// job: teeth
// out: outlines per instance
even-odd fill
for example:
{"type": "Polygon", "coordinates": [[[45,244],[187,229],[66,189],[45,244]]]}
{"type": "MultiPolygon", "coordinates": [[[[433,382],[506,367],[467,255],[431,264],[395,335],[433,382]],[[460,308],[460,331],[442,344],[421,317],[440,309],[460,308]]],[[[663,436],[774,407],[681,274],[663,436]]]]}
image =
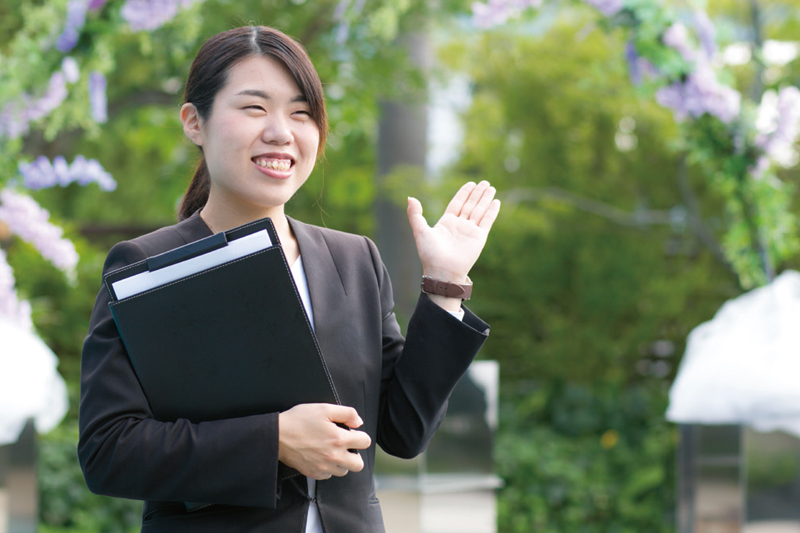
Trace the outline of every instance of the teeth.
{"type": "Polygon", "coordinates": [[[262,167],[280,171],[287,171],[291,168],[291,163],[289,160],[281,159],[258,159],[257,164],[262,167]]]}

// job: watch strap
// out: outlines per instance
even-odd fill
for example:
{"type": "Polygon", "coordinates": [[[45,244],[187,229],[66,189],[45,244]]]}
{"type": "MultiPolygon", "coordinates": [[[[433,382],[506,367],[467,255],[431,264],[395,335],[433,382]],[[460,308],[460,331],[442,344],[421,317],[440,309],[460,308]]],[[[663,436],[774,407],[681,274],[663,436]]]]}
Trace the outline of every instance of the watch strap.
{"type": "Polygon", "coordinates": [[[452,298],[459,298],[463,300],[470,300],[472,289],[472,281],[467,276],[467,284],[459,284],[451,282],[442,281],[428,276],[423,276],[421,285],[423,293],[439,295],[452,298]]]}

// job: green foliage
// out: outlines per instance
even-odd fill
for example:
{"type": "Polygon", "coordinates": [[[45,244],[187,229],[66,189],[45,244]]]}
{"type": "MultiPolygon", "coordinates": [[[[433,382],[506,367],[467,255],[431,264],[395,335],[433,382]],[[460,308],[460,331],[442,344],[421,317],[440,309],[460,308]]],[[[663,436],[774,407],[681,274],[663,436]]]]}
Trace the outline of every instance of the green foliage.
{"type": "Polygon", "coordinates": [[[515,394],[507,394],[504,403],[505,410],[495,452],[498,471],[505,483],[499,493],[498,532],[505,533],[545,532],[550,533],[673,532],[675,434],[672,427],[654,413],[664,411],[666,398],[660,382],[620,389],[608,386],[551,385],[515,394]]]}
{"type": "Polygon", "coordinates": [[[77,461],[76,451],[78,436],[77,422],[73,419],[62,424],[55,430],[40,438],[38,449],[38,478],[40,498],[40,516],[43,524],[39,529],[39,533],[89,533],[93,532],[114,533],[131,533],[141,530],[142,502],[93,495],[87,488],[77,461]]]}

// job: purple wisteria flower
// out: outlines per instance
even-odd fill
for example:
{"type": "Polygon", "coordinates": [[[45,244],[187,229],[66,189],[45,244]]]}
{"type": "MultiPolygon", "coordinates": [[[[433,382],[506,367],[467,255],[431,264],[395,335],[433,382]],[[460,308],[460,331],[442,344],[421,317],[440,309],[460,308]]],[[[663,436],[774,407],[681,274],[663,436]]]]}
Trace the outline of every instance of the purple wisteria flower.
{"type": "Polygon", "coordinates": [[[107,0],[89,0],[88,9],[91,12],[100,10],[105,4],[106,4],[107,0]]]}
{"type": "Polygon", "coordinates": [[[4,318],[27,330],[32,331],[33,327],[31,316],[31,308],[30,303],[24,300],[20,300],[15,288],[15,282],[13,272],[7,261],[5,252],[0,248],[0,317],[4,318]]]}
{"type": "Polygon", "coordinates": [[[688,30],[681,22],[675,22],[667,29],[663,35],[663,40],[664,44],[678,51],[686,61],[694,61],[696,57],[696,53],[690,44],[688,30]]]}
{"type": "Polygon", "coordinates": [[[707,59],[711,59],[715,55],[717,48],[715,40],[716,32],[714,25],[705,11],[697,9],[694,13],[695,26],[699,36],[703,51],[707,59]]]}
{"type": "Polygon", "coordinates": [[[614,16],[624,8],[624,4],[623,0],[584,0],[584,2],[599,10],[604,16],[609,17],[614,16]]]}
{"type": "Polygon", "coordinates": [[[79,258],[74,245],[71,241],[63,237],[63,230],[49,222],[49,213],[30,197],[15,192],[10,189],[0,190],[0,220],[8,226],[11,232],[33,245],[42,256],[67,275],[71,280],[75,278],[75,270],[79,258]]]}
{"type": "Polygon", "coordinates": [[[120,11],[123,18],[130,26],[132,30],[137,31],[145,30],[152,31],[164,25],[173,19],[181,8],[186,8],[201,0],[127,0],[120,11]]]}
{"type": "Polygon", "coordinates": [[[639,55],[634,42],[630,40],[626,43],[625,56],[628,67],[631,82],[637,85],[641,84],[645,76],[652,78],[658,76],[658,69],[649,61],[639,55]]]}
{"type": "Polygon", "coordinates": [[[530,7],[539,7],[543,0],[489,0],[485,3],[476,2],[471,5],[473,14],[472,20],[475,26],[481,28],[489,28],[504,23],[510,18],[519,16],[522,11],[530,7]]]}
{"type": "Polygon", "coordinates": [[[77,82],[80,76],[79,66],[76,60],[70,56],[66,56],[62,61],[61,67],[61,71],[64,75],[65,78],[68,83],[73,83],[77,82]]]}
{"type": "Polygon", "coordinates": [[[89,96],[91,112],[92,116],[97,123],[104,123],[108,120],[107,111],[107,103],[106,92],[107,82],[105,77],[97,71],[93,71],[90,75],[89,82],[89,96]]]}
{"type": "Polygon", "coordinates": [[[56,48],[61,52],[66,53],[72,50],[77,43],[85,22],[88,5],[88,0],[70,0],[67,6],[67,15],[64,28],[61,34],[56,41],[56,48]]]}
{"type": "Polygon", "coordinates": [[[61,71],[57,71],[51,77],[48,86],[48,88],[43,97],[35,101],[32,105],[28,107],[28,117],[31,122],[43,118],[60,106],[67,96],[66,77],[61,71]]]}
{"type": "Polygon", "coordinates": [[[50,78],[47,89],[41,98],[36,99],[27,94],[22,95],[19,100],[8,103],[0,112],[0,139],[4,137],[11,138],[17,138],[28,133],[30,123],[45,117],[62,104],[67,95],[67,78],[62,71],[56,71],[50,78]]]}
{"type": "Polygon", "coordinates": [[[689,116],[697,118],[706,113],[715,116],[724,122],[729,123],[739,114],[741,103],[741,94],[734,89],[719,84],[713,71],[706,61],[698,61],[694,72],[689,75],[685,82],[676,82],[669,86],[660,88],[656,94],[656,99],[659,104],[673,110],[676,120],[682,120],[689,116]]]}
{"type": "Polygon", "coordinates": [[[756,124],[757,134],[754,143],[763,150],[764,154],[751,171],[756,177],[760,177],[769,167],[773,162],[785,168],[791,167],[797,164],[799,157],[795,144],[800,136],[800,89],[794,86],[783,87],[777,94],[774,90],[764,92],[759,108],[756,124]]]}
{"type": "Polygon", "coordinates": [[[35,190],[57,186],[64,187],[74,182],[84,186],[90,183],[97,183],[100,188],[105,191],[113,191],[117,185],[112,176],[102,168],[99,162],[93,159],[89,160],[79,154],[70,166],[62,156],[56,156],[52,163],[44,156],[40,156],[31,163],[19,163],[18,169],[23,179],[23,185],[31,190],[35,190]]]}

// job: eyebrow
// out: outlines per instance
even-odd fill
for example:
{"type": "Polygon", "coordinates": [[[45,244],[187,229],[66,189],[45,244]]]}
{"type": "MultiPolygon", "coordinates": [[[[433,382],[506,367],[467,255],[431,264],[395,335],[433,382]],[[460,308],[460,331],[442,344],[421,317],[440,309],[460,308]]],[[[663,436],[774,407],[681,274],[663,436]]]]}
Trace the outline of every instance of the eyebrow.
{"type": "MultiPolygon", "coordinates": [[[[244,95],[249,96],[253,96],[261,98],[265,100],[271,100],[271,97],[266,93],[260,90],[252,89],[248,89],[238,92],[236,96],[244,95]]],[[[292,98],[290,102],[294,103],[297,102],[307,102],[306,97],[302,94],[300,94],[292,98]]]]}

